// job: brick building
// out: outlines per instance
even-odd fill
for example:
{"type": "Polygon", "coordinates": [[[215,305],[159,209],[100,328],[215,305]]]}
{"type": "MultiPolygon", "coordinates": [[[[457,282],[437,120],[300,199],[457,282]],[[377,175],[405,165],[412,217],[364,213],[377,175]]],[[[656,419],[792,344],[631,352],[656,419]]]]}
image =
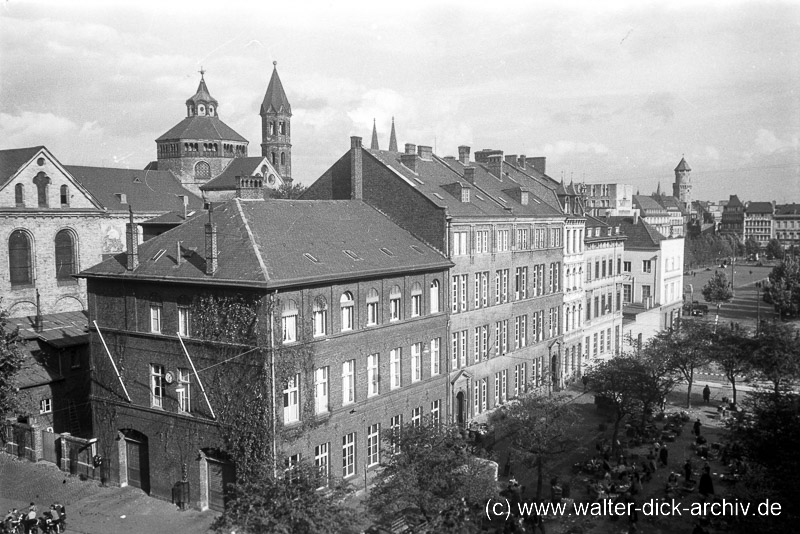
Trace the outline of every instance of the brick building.
{"type": "Polygon", "coordinates": [[[718,231],[722,234],[728,234],[736,236],[740,241],[743,240],[744,232],[745,205],[739,200],[737,195],[730,195],[729,200],[724,204],[722,212],[721,220],[718,231]]]}
{"type": "Polygon", "coordinates": [[[449,303],[448,415],[454,422],[465,423],[524,391],[530,385],[548,390],[563,388],[565,349],[563,345],[563,278],[565,217],[556,190],[558,184],[535,169],[533,158],[506,156],[495,150],[479,151],[471,163],[469,147],[459,147],[459,157],[438,158],[429,147],[406,144],[404,153],[362,148],[360,137],[352,137],[350,150],[305,191],[305,199],[363,199],[420,239],[447,255],[454,264],[449,273],[449,303]]]}
{"type": "Polygon", "coordinates": [[[447,319],[444,294],[450,263],[439,251],[398,227],[362,200],[320,202],[263,200],[263,191],[240,190],[241,195],[262,200],[233,199],[135,247],[131,236],[127,252],[81,273],[88,281],[90,318],[100,326],[92,335],[92,359],[96,372],[93,402],[95,431],[113,483],[137,485],[159,498],[169,499],[176,482],[189,482],[189,502],[200,507],[222,507],[222,484],[233,476],[225,454],[229,407],[248,400],[252,384],[275,384],[262,400],[248,403],[248,412],[275,406],[263,421],[265,429],[272,429],[278,468],[307,457],[331,475],[359,483],[379,464],[380,435],[405,422],[444,418],[447,386],[447,319]],[[265,368],[272,370],[275,378],[258,379],[265,368]],[[175,332],[181,332],[186,350],[175,332]]]}

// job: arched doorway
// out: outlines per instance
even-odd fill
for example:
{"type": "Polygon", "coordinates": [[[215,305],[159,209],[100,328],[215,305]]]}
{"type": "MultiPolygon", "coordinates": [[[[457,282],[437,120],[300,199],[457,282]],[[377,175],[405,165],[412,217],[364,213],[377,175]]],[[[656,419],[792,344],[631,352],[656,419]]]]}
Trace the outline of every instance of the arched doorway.
{"type": "Polygon", "coordinates": [[[456,397],[456,421],[459,426],[464,426],[466,421],[465,420],[465,395],[463,391],[459,391],[456,397]]]}
{"type": "Polygon", "coordinates": [[[120,481],[125,480],[127,484],[142,489],[146,494],[150,492],[149,452],[147,436],[135,430],[129,429],[120,431],[120,481]]]}

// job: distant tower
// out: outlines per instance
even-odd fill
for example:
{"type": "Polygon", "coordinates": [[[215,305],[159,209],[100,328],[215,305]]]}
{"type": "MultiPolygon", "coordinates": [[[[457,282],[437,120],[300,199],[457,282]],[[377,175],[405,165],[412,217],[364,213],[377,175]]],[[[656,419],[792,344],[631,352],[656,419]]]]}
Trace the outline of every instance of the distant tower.
{"type": "Polygon", "coordinates": [[[692,195],[691,168],[683,157],[675,169],[675,181],[673,185],[673,196],[679,200],[685,213],[691,213],[692,195]]]}
{"type": "Polygon", "coordinates": [[[290,105],[277,72],[277,62],[273,61],[274,69],[264,98],[260,110],[260,114],[262,121],[262,156],[267,157],[284,180],[291,181],[291,135],[290,122],[292,114],[290,105]]]}
{"type": "Polygon", "coordinates": [[[370,148],[374,150],[379,150],[378,135],[377,137],[376,122],[374,118],[373,120],[373,127],[371,144],[370,148]]]}
{"type": "Polygon", "coordinates": [[[389,147],[389,151],[398,152],[397,142],[394,121],[394,117],[392,117],[392,123],[390,137],[389,147]]]}

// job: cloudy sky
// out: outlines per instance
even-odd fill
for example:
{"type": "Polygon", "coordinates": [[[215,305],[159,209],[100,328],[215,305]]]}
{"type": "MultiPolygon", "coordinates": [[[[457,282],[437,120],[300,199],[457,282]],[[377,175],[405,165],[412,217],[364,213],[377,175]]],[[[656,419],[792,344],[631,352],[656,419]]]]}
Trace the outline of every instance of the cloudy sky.
{"type": "Polygon", "coordinates": [[[431,144],[439,156],[456,155],[458,145],[502,149],[507,153],[547,157],[547,174],[574,181],[631,183],[645,195],[660,185],[670,192],[674,168],[684,155],[693,170],[695,198],[718,200],[736,192],[742,200],[800,201],[800,1],[603,3],[601,8],[585,2],[339,2],[141,1],[116,4],[95,1],[45,2],[6,0],[0,6],[0,149],[45,144],[65,164],[141,168],[156,157],[155,139],[185,117],[184,101],[196,91],[202,65],[210,92],[218,100],[221,119],[250,141],[250,155],[260,154],[260,106],[275,59],[292,108],[293,173],[296,180],[310,184],[348,149],[350,135],[361,135],[368,144],[375,117],[383,149],[387,147],[391,117],[395,116],[399,143],[431,144]]]}

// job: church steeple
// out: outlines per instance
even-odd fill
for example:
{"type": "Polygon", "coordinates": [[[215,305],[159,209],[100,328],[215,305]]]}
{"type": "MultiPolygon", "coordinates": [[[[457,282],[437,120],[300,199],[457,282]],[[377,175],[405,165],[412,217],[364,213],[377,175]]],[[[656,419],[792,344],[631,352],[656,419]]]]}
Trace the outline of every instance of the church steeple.
{"type": "Polygon", "coordinates": [[[392,117],[392,121],[390,137],[389,146],[389,151],[398,152],[397,142],[395,128],[394,117],[392,117]]]}
{"type": "Polygon", "coordinates": [[[262,156],[269,158],[273,166],[285,180],[291,180],[291,135],[290,122],[292,114],[289,102],[277,72],[277,62],[273,61],[273,72],[264,98],[260,107],[260,114],[262,121],[262,156]]]}
{"type": "Polygon", "coordinates": [[[217,100],[212,97],[209,92],[204,79],[204,75],[205,71],[201,68],[200,72],[201,78],[198,88],[195,94],[186,101],[187,111],[187,117],[198,116],[206,116],[213,117],[217,116],[217,110],[218,104],[217,100]]]}
{"type": "Polygon", "coordinates": [[[379,150],[379,146],[377,133],[376,126],[376,121],[377,120],[373,119],[373,127],[371,144],[370,148],[374,150],[379,150]]]}

